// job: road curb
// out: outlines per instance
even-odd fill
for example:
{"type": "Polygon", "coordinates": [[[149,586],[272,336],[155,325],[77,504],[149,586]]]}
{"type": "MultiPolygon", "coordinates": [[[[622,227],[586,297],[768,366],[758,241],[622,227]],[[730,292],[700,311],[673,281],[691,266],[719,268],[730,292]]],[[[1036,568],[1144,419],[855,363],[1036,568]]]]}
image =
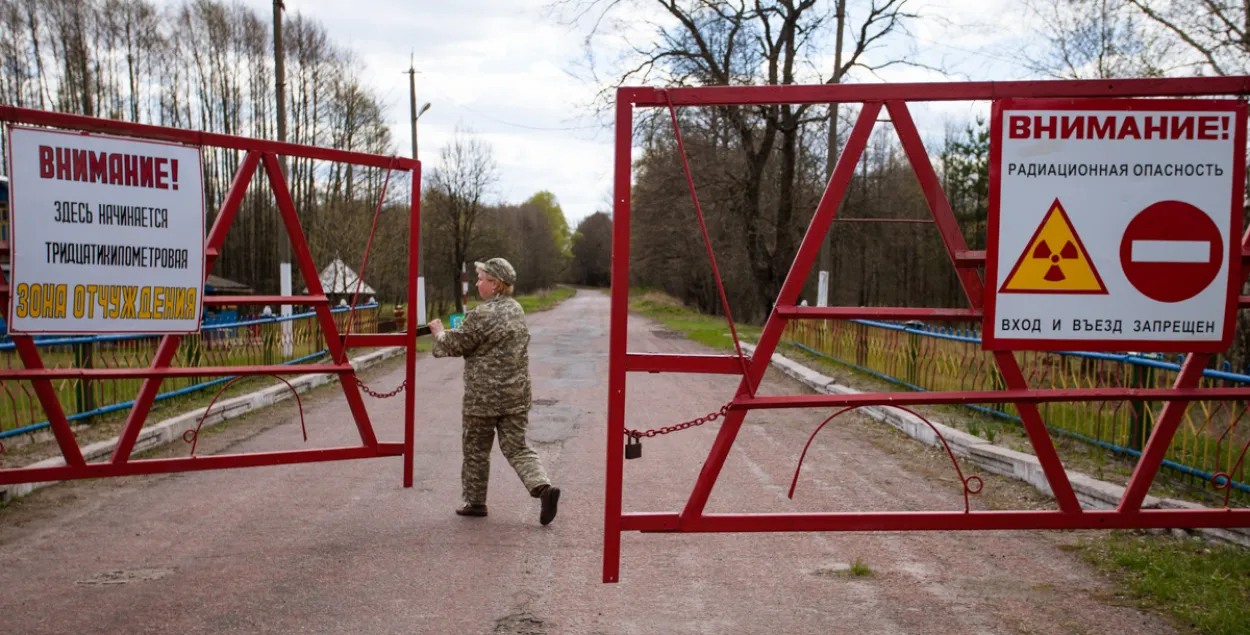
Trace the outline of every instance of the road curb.
{"type": "MultiPolygon", "coordinates": [[[[223,422],[292,398],[295,393],[303,394],[315,388],[339,381],[335,373],[319,373],[299,376],[288,380],[295,391],[281,384],[229,399],[219,401],[213,405],[213,413],[204,420],[202,428],[210,428],[223,422]]],[[[208,408],[204,407],[183,413],[143,428],[138,435],[132,455],[181,439],[183,434],[197,425],[208,408]]],[[[403,354],[405,347],[398,346],[381,349],[352,359],[351,364],[358,371],[374,366],[386,360],[403,354]]],[[[8,502],[60,481],[51,481],[0,486],[0,502],[8,502]]],[[[90,444],[81,449],[84,459],[89,462],[110,456],[120,439],[114,438],[90,444]]],[[[65,465],[64,457],[54,457],[23,466],[29,468],[60,467],[65,465]]]]}
{"type": "MultiPolygon", "coordinates": [[[[953,453],[968,460],[989,472],[1023,481],[1049,496],[1053,495],[1040,464],[1035,456],[995,445],[987,440],[930,420],[946,441],[953,453]]],[[[1080,472],[1068,470],[1069,480],[1083,509],[1116,509],[1125,490],[1123,486],[1099,480],[1080,472]]],[[[897,408],[886,406],[865,406],[858,410],[877,420],[883,422],[928,445],[941,446],[941,442],[932,429],[916,416],[897,408]]],[[[811,389],[828,394],[863,394],[858,390],[839,384],[836,380],[774,352],[771,365],[811,389]]],[[[1192,530],[1210,539],[1250,548],[1250,529],[1201,528],[1192,530]]],[[[1142,508],[1173,509],[1209,509],[1199,504],[1180,500],[1147,496],[1142,504],[1142,508]]],[[[742,343],[743,350],[754,354],[754,344],[742,343]]]]}

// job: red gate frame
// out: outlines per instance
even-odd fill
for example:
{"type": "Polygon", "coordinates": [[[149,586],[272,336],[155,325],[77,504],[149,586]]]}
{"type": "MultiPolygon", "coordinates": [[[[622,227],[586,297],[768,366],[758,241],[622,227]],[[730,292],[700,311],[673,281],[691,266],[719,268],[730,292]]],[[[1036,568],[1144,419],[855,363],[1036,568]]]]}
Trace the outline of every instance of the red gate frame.
{"type": "MultiPolygon", "coordinates": [[[[31,381],[67,465],[63,467],[0,469],[0,485],[23,483],[399,456],[403,457],[403,487],[412,487],[413,475],[415,398],[414,393],[417,326],[414,319],[407,320],[406,332],[390,334],[339,333],[279,163],[279,155],[316,159],[411,172],[412,180],[410,216],[408,304],[415,307],[420,219],[420,161],[401,157],[391,157],[6,106],[0,106],[0,125],[14,123],[173,142],[198,147],[208,146],[245,152],[205,242],[205,277],[210,273],[253,176],[263,162],[298,268],[310,291],[307,296],[205,296],[204,305],[273,304],[277,305],[312,304],[332,362],[328,364],[176,368],[169,366],[181,340],[181,335],[163,335],[149,368],[46,369],[31,336],[11,336],[25,368],[0,370],[0,379],[31,381]],[[165,377],[297,375],[329,373],[337,374],[361,438],[361,446],[159,459],[131,460],[131,453],[165,377]],[[50,381],[67,378],[119,379],[144,378],[115,449],[108,461],[86,463],[50,381]],[[347,352],[348,348],[404,346],[406,350],[406,380],[404,436],[402,443],[380,442],[373,431],[347,352]]],[[[11,293],[7,281],[0,280],[0,308],[6,312],[11,293]]],[[[0,247],[7,254],[10,245],[4,241],[0,247]]]]}
{"type": "MultiPolygon", "coordinates": [[[[984,287],[977,268],[985,266],[985,251],[969,251],[907,107],[907,102],[990,100],[1006,98],[1093,98],[1244,95],[1250,94],[1250,76],[1214,78],[779,86],[674,88],[623,87],[617,90],[613,246],[603,572],[603,583],[619,581],[621,532],[662,532],[861,531],[1156,528],[1250,526],[1250,509],[1144,510],[1140,508],[1190,400],[1250,400],[1250,388],[1197,388],[1210,354],[1188,354],[1172,389],[1030,389],[1011,351],[993,352],[1007,390],[838,395],[754,396],[789,319],[979,320],[983,317],[984,287]],[[752,356],[631,353],[627,351],[633,115],[634,107],[802,104],[825,104],[838,102],[863,104],[752,356]],[[706,514],[704,508],[747,412],[752,409],[989,403],[1014,402],[1059,508],[1051,511],[961,511],[750,514],[706,514]],[[883,106],[888,113],[921,186],[929,208],[971,308],[964,309],[841,307],[801,307],[795,305],[883,106]],[[626,375],[631,372],[670,372],[744,375],[683,510],[679,512],[622,512],[626,375]],[[1120,400],[1167,401],[1116,510],[1083,511],[1035,404],[1042,402],[1120,400]]],[[[1242,263],[1250,263],[1250,233],[1242,236],[1242,263]]],[[[1245,170],[1244,152],[1236,158],[1235,181],[1240,184],[1245,170]]],[[[1250,297],[1241,296],[1238,307],[1250,307],[1250,297]]],[[[1244,127],[1237,143],[1245,149],[1244,127]]]]}

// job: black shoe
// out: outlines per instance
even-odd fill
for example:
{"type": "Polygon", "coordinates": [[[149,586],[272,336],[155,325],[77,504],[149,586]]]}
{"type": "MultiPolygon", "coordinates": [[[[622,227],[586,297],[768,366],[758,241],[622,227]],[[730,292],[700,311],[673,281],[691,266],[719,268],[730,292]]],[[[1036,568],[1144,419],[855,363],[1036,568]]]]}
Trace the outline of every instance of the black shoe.
{"type": "Polygon", "coordinates": [[[484,503],[479,505],[466,503],[455,510],[456,514],[464,516],[483,517],[488,516],[487,507],[484,503]]]}
{"type": "Polygon", "coordinates": [[[547,486],[541,493],[539,497],[541,502],[540,525],[548,525],[555,517],[557,513],[557,507],[560,494],[559,488],[552,486],[547,486]]]}

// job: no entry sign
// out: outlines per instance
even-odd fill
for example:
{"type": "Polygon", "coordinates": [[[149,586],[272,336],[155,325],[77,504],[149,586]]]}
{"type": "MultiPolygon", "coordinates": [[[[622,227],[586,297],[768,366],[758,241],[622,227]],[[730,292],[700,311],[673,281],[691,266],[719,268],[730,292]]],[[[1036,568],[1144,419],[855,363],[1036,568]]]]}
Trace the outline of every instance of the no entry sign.
{"type": "Polygon", "coordinates": [[[1224,238],[1213,219],[1197,207],[1180,201],[1169,200],[1155,203],[1136,215],[1125,230],[1120,249],[1121,266],[1130,283],[1144,295],[1156,301],[1170,303],[1186,301],[1201,293],[1216,279],[1226,258],[1224,238]]]}
{"type": "Polygon", "coordinates": [[[1187,351],[1216,352],[1226,349],[1232,338],[1237,301],[1247,106],[1236,101],[1160,100],[1002,100],[993,105],[984,344],[991,350],[1187,351]]]}

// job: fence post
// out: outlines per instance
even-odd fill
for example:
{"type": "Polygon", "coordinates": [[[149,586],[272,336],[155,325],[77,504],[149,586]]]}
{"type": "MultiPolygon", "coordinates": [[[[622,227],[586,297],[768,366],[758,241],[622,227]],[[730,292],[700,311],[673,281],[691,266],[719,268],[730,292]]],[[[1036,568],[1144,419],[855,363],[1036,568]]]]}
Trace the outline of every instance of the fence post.
{"type": "Polygon", "coordinates": [[[860,323],[856,323],[857,331],[856,362],[860,367],[867,367],[868,348],[867,335],[867,329],[866,325],[860,323]]]}
{"type": "MultiPolygon", "coordinates": [[[[76,399],[77,413],[89,412],[95,409],[95,402],[91,380],[86,378],[79,378],[76,384],[76,399]]],[[[90,338],[87,342],[80,341],[73,344],[74,366],[80,369],[93,368],[93,349],[95,345],[95,338],[90,338]]]]}
{"type": "Polygon", "coordinates": [[[906,332],[908,336],[908,353],[907,382],[914,386],[919,385],[918,378],[918,369],[919,347],[920,344],[919,335],[915,330],[908,329],[906,332]]]}
{"type": "Polygon", "coordinates": [[[269,320],[261,324],[263,365],[275,365],[275,340],[276,322],[271,317],[269,320]]]}
{"type": "MultiPolygon", "coordinates": [[[[1131,412],[1129,447],[1140,452],[1150,435],[1151,427],[1150,415],[1144,401],[1130,401],[1130,414],[1131,412]]],[[[1130,381],[1133,388],[1144,388],[1153,384],[1153,369],[1144,365],[1129,362],[1130,370],[1130,381]]]]}

